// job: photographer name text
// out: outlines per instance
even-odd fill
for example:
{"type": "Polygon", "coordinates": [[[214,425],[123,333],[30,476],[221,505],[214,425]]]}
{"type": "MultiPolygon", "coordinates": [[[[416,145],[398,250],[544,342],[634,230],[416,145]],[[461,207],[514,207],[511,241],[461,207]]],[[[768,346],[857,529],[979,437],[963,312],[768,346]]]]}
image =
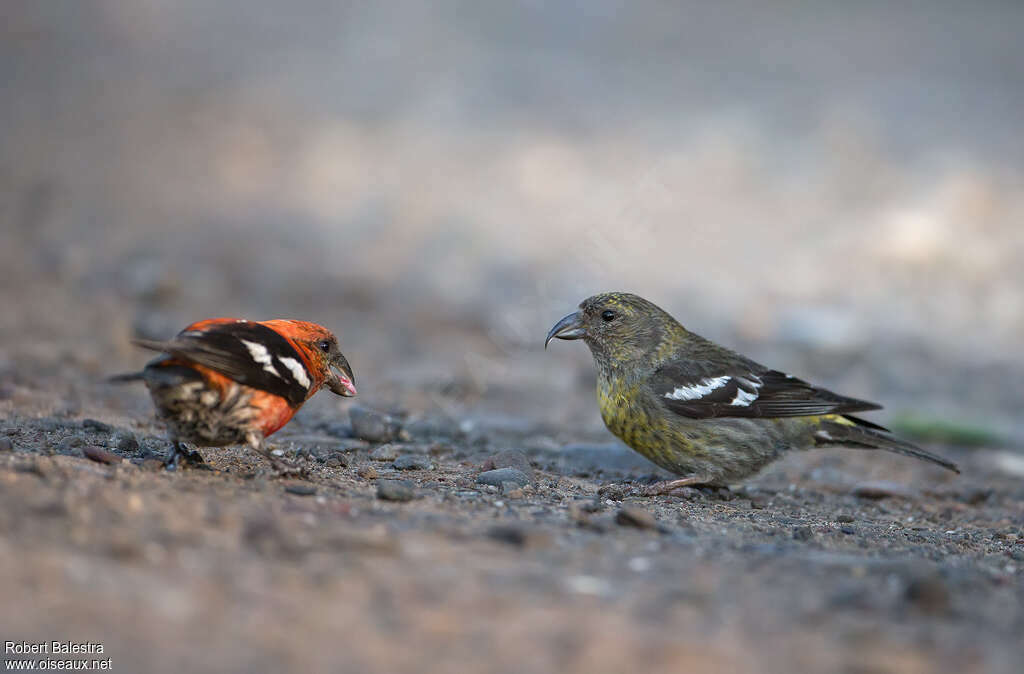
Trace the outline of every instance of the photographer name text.
{"type": "Polygon", "coordinates": [[[5,641],[5,654],[35,655],[40,654],[104,654],[104,648],[102,644],[93,642],[53,641],[32,642],[24,641],[5,641]]]}

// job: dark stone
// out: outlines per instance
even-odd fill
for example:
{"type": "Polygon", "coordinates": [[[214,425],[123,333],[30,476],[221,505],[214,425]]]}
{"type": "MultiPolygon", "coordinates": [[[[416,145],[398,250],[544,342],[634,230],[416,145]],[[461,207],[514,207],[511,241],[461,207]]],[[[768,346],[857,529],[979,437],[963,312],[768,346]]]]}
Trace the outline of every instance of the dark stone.
{"type": "Polygon", "coordinates": [[[355,405],[349,411],[354,436],[372,442],[387,442],[397,438],[401,430],[401,425],[400,421],[389,415],[355,405]]]}
{"type": "Polygon", "coordinates": [[[412,482],[407,480],[377,480],[377,496],[379,499],[392,501],[403,502],[412,500],[415,496],[414,486],[412,482]]]}
{"type": "Polygon", "coordinates": [[[83,451],[84,456],[96,462],[107,464],[114,464],[119,463],[123,460],[120,456],[103,448],[95,446],[87,446],[83,451]]]}
{"type": "Polygon", "coordinates": [[[623,506],[616,514],[615,519],[616,523],[622,526],[628,526],[640,529],[655,529],[657,526],[657,521],[651,513],[643,509],[631,506],[623,506]]]}
{"type": "Polygon", "coordinates": [[[0,437],[0,452],[8,452],[13,451],[13,443],[9,437],[0,437]]]}
{"type": "Polygon", "coordinates": [[[848,526],[844,526],[840,528],[840,532],[847,535],[853,535],[857,533],[857,530],[853,527],[848,526]]]}
{"type": "Polygon", "coordinates": [[[513,468],[520,471],[533,481],[533,470],[529,460],[524,453],[518,450],[504,450],[485,460],[481,467],[482,471],[486,472],[502,468],[513,468]]]}
{"type": "Polygon", "coordinates": [[[530,477],[521,471],[514,468],[501,468],[480,473],[476,479],[476,483],[502,487],[506,483],[512,483],[519,487],[525,486],[530,483],[530,477]]]}
{"type": "Polygon", "coordinates": [[[284,489],[288,493],[289,493],[301,496],[311,496],[316,494],[317,490],[316,486],[314,485],[302,483],[287,484],[284,489]]]}
{"type": "Polygon", "coordinates": [[[396,458],[393,463],[393,467],[399,470],[433,470],[434,466],[431,460],[427,456],[412,454],[406,454],[396,458]]]}
{"type": "Polygon", "coordinates": [[[348,467],[350,463],[350,459],[346,454],[339,452],[335,452],[327,456],[324,462],[328,467],[337,468],[348,467]]]}
{"type": "Polygon", "coordinates": [[[133,433],[126,431],[119,431],[114,437],[114,446],[119,452],[133,454],[139,450],[139,442],[133,433]]]}
{"type": "Polygon", "coordinates": [[[95,419],[87,418],[82,421],[82,428],[86,430],[98,433],[109,433],[113,431],[113,429],[110,425],[95,419]]]}
{"type": "Polygon", "coordinates": [[[846,514],[841,514],[836,517],[836,522],[841,523],[851,523],[855,521],[855,519],[853,516],[846,514]]]}

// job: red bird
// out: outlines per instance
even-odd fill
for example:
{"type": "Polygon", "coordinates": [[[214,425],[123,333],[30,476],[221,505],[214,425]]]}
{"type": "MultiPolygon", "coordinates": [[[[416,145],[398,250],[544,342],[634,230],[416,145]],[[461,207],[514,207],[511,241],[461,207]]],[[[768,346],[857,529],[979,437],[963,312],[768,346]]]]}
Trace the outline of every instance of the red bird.
{"type": "Polygon", "coordinates": [[[134,340],[137,345],[165,354],[149,362],[141,372],[114,377],[115,381],[144,380],[160,416],[167,424],[173,447],[165,462],[168,469],[176,469],[180,457],[191,463],[204,462],[198,452],[186,452],[180,444],[184,441],[203,447],[218,447],[244,442],[279,467],[279,463],[264,447],[264,439],[284,426],[308,399],[324,386],[340,396],[356,396],[352,367],[340,351],[336,336],[322,325],[298,320],[249,321],[235,318],[214,318],[193,323],[169,341],[134,340]]]}

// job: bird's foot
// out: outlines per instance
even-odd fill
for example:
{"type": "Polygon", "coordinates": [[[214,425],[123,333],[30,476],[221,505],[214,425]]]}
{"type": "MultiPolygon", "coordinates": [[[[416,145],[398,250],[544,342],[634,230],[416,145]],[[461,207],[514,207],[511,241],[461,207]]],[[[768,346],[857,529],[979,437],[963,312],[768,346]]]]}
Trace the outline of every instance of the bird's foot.
{"type": "Polygon", "coordinates": [[[198,451],[194,450],[187,450],[178,443],[175,443],[171,451],[164,462],[164,468],[169,471],[175,471],[180,467],[187,466],[191,468],[209,470],[210,468],[198,451]]]}
{"type": "Polygon", "coordinates": [[[639,490],[639,495],[649,497],[670,494],[675,491],[687,487],[691,487],[701,485],[708,485],[712,482],[707,477],[694,475],[674,480],[657,482],[653,484],[645,486],[639,490]]]}

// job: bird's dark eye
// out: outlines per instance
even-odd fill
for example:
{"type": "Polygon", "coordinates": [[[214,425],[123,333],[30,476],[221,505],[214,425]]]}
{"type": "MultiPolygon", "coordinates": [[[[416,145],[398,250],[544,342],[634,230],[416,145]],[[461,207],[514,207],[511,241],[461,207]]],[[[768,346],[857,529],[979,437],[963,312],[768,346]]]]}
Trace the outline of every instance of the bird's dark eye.
{"type": "Polygon", "coordinates": [[[321,340],[317,345],[322,351],[326,353],[330,352],[331,348],[331,342],[328,340],[321,340]]]}
{"type": "Polygon", "coordinates": [[[602,320],[606,322],[610,322],[614,320],[617,316],[615,312],[610,310],[604,310],[601,315],[602,320]]]}

